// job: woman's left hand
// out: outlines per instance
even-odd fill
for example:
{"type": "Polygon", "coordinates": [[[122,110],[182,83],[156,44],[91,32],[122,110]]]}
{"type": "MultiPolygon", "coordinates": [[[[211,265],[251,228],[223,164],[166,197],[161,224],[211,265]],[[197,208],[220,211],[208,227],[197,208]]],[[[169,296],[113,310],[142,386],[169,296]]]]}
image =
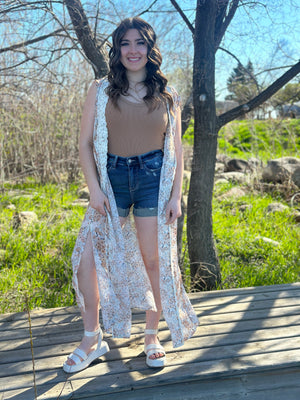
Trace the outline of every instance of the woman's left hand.
{"type": "Polygon", "coordinates": [[[171,198],[166,208],[166,224],[168,225],[173,223],[176,219],[182,215],[181,210],[181,199],[179,198],[180,199],[171,198]]]}

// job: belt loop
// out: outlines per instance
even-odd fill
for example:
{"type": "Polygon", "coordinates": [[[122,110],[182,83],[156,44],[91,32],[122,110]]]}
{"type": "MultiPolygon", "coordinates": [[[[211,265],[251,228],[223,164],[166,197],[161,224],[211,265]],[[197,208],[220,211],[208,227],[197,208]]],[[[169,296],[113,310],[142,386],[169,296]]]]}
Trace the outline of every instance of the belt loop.
{"type": "Polygon", "coordinates": [[[138,155],[139,165],[140,165],[140,169],[144,169],[143,164],[142,156],[140,155],[138,155]]]}
{"type": "Polygon", "coordinates": [[[115,155],[114,164],[113,163],[114,168],[116,168],[118,159],[119,156],[117,155],[115,155]]]}

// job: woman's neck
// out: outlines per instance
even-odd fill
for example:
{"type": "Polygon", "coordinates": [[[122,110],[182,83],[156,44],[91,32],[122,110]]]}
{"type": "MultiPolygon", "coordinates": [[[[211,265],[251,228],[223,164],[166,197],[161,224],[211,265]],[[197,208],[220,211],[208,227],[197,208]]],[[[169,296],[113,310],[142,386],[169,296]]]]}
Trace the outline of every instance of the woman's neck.
{"type": "Polygon", "coordinates": [[[131,85],[135,85],[136,84],[144,81],[146,76],[146,70],[145,69],[138,71],[134,72],[130,71],[126,71],[127,78],[129,82],[131,85]]]}

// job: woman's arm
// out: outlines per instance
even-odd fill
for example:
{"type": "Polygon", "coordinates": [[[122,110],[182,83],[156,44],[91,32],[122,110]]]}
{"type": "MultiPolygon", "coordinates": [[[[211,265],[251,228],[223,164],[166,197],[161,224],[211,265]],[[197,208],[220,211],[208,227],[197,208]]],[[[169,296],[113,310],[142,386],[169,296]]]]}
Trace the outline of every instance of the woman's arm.
{"type": "Polygon", "coordinates": [[[181,111],[180,107],[177,107],[176,114],[176,124],[174,140],[175,148],[176,162],[177,162],[173,185],[170,199],[166,209],[166,224],[172,224],[177,218],[181,216],[181,198],[182,190],[183,168],[183,153],[181,139],[181,111]]]}
{"type": "Polygon", "coordinates": [[[79,141],[79,155],[81,167],[90,193],[90,206],[100,212],[102,215],[106,215],[104,204],[110,213],[109,203],[107,198],[102,191],[99,186],[96,166],[93,153],[93,135],[95,116],[95,108],[97,89],[97,85],[94,81],[88,92],[86,100],[83,108],[83,112],[81,120],[81,129],[79,141]]]}

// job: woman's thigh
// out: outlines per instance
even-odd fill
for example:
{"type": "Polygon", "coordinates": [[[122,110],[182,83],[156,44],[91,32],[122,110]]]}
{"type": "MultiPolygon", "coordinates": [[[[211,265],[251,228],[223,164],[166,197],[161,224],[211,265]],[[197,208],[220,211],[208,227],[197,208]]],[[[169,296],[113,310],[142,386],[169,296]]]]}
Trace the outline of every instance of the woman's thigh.
{"type": "Polygon", "coordinates": [[[141,252],[146,267],[154,264],[158,263],[158,253],[157,216],[143,217],[134,216],[138,239],[141,252]]]}

